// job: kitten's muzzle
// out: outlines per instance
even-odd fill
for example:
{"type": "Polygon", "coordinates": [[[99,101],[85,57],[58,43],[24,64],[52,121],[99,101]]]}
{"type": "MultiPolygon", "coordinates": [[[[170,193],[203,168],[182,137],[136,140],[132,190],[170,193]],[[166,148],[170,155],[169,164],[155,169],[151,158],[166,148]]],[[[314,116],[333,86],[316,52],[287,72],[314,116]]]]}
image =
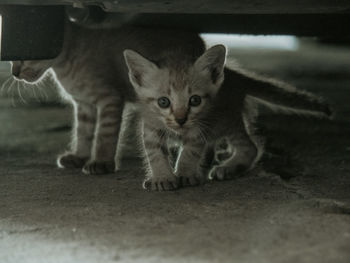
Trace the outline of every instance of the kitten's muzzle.
{"type": "Polygon", "coordinates": [[[42,74],[40,71],[36,71],[32,69],[28,68],[23,68],[25,69],[21,69],[19,74],[18,77],[19,79],[23,79],[29,82],[34,82],[38,80],[42,74]]]}

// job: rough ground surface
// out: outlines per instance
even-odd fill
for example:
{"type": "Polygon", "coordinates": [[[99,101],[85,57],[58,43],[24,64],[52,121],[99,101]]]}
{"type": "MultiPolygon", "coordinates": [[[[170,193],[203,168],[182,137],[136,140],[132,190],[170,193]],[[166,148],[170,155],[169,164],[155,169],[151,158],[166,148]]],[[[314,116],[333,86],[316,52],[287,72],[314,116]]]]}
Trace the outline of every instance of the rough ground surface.
{"type": "Polygon", "coordinates": [[[101,177],[85,176],[79,171],[60,170],[55,167],[55,156],[64,150],[69,138],[70,109],[48,103],[38,103],[29,98],[32,91],[22,91],[28,103],[23,105],[20,98],[11,99],[12,90],[3,89],[0,114],[0,263],[15,262],[105,262],[245,262],[350,262],[350,105],[350,49],[325,47],[305,43],[299,51],[230,51],[240,63],[259,72],[284,79],[300,87],[325,95],[338,113],[334,122],[267,114],[260,119],[270,149],[289,158],[282,170],[289,171],[289,175],[264,172],[259,168],[247,175],[234,181],[214,182],[198,187],[163,193],[145,192],[141,187],[143,175],[137,159],[127,158],[121,173],[101,177]]]}

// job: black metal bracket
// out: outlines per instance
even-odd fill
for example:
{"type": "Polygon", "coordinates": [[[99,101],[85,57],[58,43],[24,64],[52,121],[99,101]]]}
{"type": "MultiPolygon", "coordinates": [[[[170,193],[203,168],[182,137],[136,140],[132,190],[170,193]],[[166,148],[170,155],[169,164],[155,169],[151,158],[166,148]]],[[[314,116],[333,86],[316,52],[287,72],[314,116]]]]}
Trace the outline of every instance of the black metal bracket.
{"type": "Polygon", "coordinates": [[[61,50],[63,43],[64,13],[64,6],[28,6],[6,5],[0,5],[0,12],[2,25],[1,32],[1,60],[7,61],[20,60],[32,60],[47,59],[56,57],[61,50]]]}

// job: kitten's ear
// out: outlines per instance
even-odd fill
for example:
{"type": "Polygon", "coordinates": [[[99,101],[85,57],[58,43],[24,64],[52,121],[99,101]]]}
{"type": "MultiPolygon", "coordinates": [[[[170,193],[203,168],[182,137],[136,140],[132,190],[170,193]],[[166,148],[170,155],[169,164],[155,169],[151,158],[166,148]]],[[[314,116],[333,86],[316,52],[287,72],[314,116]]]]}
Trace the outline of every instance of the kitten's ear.
{"type": "Polygon", "coordinates": [[[158,70],[158,67],[152,62],[148,60],[135,51],[127,49],[123,52],[127,67],[128,67],[129,71],[129,77],[131,82],[139,87],[143,86],[144,84],[144,76],[157,70],[158,70]]]}
{"type": "Polygon", "coordinates": [[[201,72],[206,72],[204,73],[210,74],[210,77],[213,83],[214,84],[218,84],[219,86],[222,82],[224,77],[224,70],[226,55],[226,50],[225,46],[221,45],[215,45],[207,50],[203,55],[199,57],[195,63],[195,68],[201,72]]]}

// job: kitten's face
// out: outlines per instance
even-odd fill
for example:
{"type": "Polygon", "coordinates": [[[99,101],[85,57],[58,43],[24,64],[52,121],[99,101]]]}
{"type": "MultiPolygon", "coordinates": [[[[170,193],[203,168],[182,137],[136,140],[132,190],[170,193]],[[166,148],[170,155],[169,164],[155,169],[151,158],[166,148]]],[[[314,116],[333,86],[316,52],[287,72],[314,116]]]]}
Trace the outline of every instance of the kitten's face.
{"type": "Polygon", "coordinates": [[[206,125],[201,122],[201,118],[211,106],[211,100],[216,94],[223,81],[223,71],[226,51],[224,47],[220,45],[207,50],[194,64],[180,69],[175,70],[170,68],[160,68],[134,51],[128,50],[124,52],[125,57],[129,70],[129,74],[130,80],[139,98],[147,108],[147,111],[157,118],[168,128],[180,134],[184,134],[195,127],[206,125]]]}
{"type": "Polygon", "coordinates": [[[12,74],[16,79],[20,80],[24,80],[31,83],[38,81],[45,73],[51,66],[51,60],[40,60],[36,61],[13,61],[12,64],[12,74]]]}

